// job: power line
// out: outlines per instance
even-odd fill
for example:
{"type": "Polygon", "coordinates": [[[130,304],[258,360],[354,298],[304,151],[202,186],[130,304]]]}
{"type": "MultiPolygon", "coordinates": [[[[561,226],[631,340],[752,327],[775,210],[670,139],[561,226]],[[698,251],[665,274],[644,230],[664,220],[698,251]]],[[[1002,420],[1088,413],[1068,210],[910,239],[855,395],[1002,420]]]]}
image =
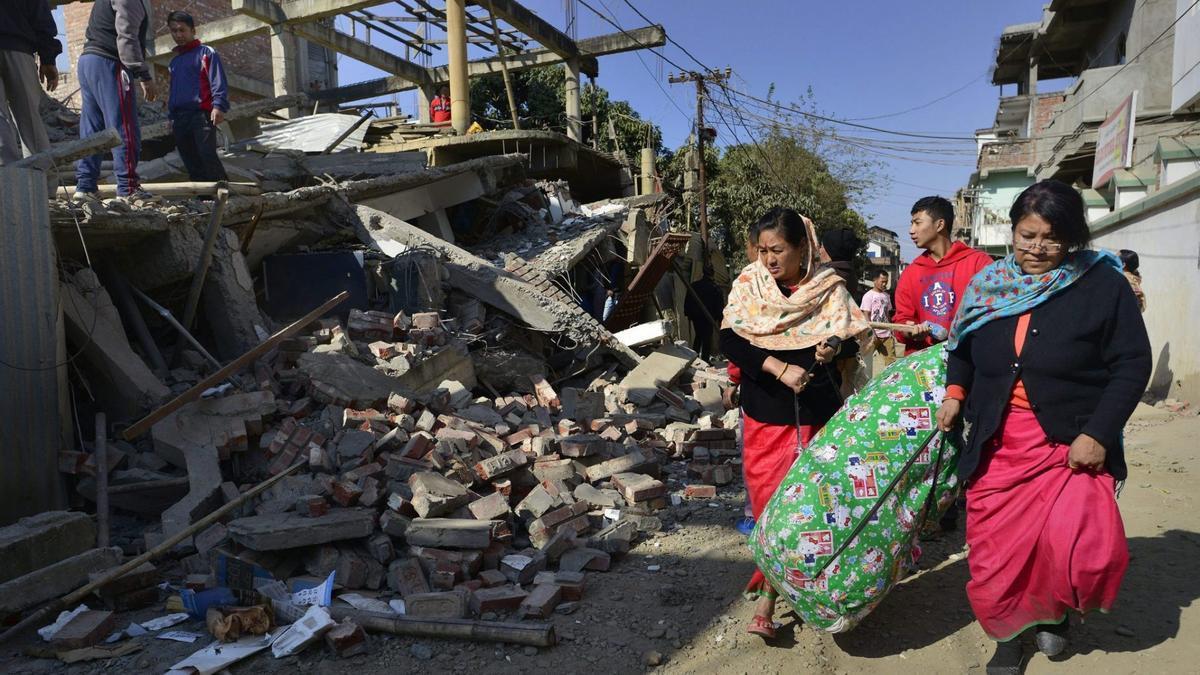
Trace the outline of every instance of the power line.
{"type": "MultiPolygon", "coordinates": [[[[642,67],[667,99],[680,113],[690,124],[693,120],[688,113],[678,104],[665,87],[653,73],[637,51],[634,52],[634,53],[642,67]]],[[[598,0],[603,7],[612,15],[615,21],[615,13],[614,13],[603,0],[598,0]]],[[[615,23],[612,25],[617,25],[618,29],[622,32],[629,36],[620,26],[615,23]]],[[[594,8],[588,7],[588,8],[595,12],[594,8]]],[[[608,19],[602,15],[599,15],[603,18],[608,19]]],[[[655,53],[661,57],[663,55],[655,53]]],[[[585,1],[585,6],[587,6],[585,1]]]]}
{"type": "Polygon", "coordinates": [[[986,71],[960,87],[946,94],[926,103],[893,113],[857,118],[845,118],[847,122],[868,121],[901,116],[911,112],[927,108],[947,99],[965,90],[980,80],[988,76],[989,73],[986,71]]]}

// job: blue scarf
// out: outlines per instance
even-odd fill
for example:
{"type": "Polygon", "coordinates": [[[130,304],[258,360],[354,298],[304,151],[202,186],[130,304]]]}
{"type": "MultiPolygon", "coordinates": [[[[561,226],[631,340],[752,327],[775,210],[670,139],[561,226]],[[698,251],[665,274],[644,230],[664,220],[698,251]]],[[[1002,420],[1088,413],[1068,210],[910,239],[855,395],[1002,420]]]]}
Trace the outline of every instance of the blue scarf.
{"type": "Polygon", "coordinates": [[[1040,275],[1024,274],[1011,254],[982,269],[970,282],[951,327],[947,348],[952,351],[970,333],[996,319],[1022,315],[1069,287],[1097,264],[1108,264],[1118,271],[1122,270],[1121,262],[1115,254],[1109,251],[1078,250],[1069,253],[1058,267],[1040,275]]]}

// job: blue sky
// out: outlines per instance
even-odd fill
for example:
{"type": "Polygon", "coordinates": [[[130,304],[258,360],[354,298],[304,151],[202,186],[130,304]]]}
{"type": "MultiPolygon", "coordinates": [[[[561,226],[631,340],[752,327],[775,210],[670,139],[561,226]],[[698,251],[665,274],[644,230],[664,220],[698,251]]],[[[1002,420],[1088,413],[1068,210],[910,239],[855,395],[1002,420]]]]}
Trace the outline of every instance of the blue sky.
{"type": "MultiPolygon", "coordinates": [[[[763,97],[774,83],[778,100],[794,101],[811,86],[820,109],[838,118],[860,118],[895,113],[926,104],[959,89],[958,93],[930,107],[863,123],[889,129],[971,137],[975,129],[991,126],[1000,89],[990,84],[990,70],[1000,30],[1006,25],[1040,20],[1042,0],[922,0],[916,3],[879,0],[852,2],[669,0],[632,0],[634,5],[707,66],[734,69],[733,87],[763,97]]],[[[665,77],[676,68],[656,55],[643,52],[601,58],[599,84],[661,126],[667,147],[678,147],[689,133],[695,108],[693,87],[667,84],[665,77]]],[[[888,179],[882,189],[855,206],[875,224],[898,232],[907,257],[916,254],[907,236],[910,205],[921,196],[937,192],[950,198],[965,183],[975,164],[972,154],[926,156],[907,154],[909,159],[884,158],[888,179]]],[[[585,0],[627,29],[646,24],[623,0],[585,0]]],[[[616,31],[580,2],[578,6],[578,36],[592,36],[616,31]]],[[[564,27],[565,13],[562,0],[525,0],[525,5],[556,26],[564,27]]],[[[344,62],[339,68],[342,82],[370,77],[370,68],[344,62]]],[[[698,66],[678,48],[668,43],[664,57],[690,69],[698,66]]],[[[727,129],[719,126],[720,142],[733,140],[727,129]]],[[[400,101],[410,111],[415,97],[402,95],[400,101]]],[[[972,143],[949,144],[949,148],[973,150],[972,143]]],[[[445,62],[444,51],[435,54],[434,63],[445,62]]]]}
{"type": "MultiPolygon", "coordinates": [[[[720,2],[713,0],[630,0],[708,67],[734,69],[733,87],[764,98],[773,83],[777,100],[794,101],[811,86],[821,110],[835,117],[849,119],[889,115],[929,103],[960,89],[941,102],[906,113],[862,122],[888,129],[970,137],[975,129],[992,125],[999,90],[988,82],[998,36],[1004,25],[1038,21],[1044,0],[956,0],[813,2],[808,0],[720,2]]],[[[669,85],[665,77],[677,68],[653,53],[639,52],[601,58],[599,84],[661,126],[667,147],[679,147],[691,129],[695,90],[689,85],[669,85]]],[[[907,237],[910,204],[919,197],[936,192],[949,197],[966,182],[975,162],[969,152],[956,155],[907,155],[908,159],[885,158],[886,186],[855,205],[872,223],[898,232],[907,257],[916,254],[907,237]]],[[[584,0],[628,30],[645,24],[624,0],[584,0]]],[[[524,0],[524,4],[560,29],[566,24],[563,0],[524,0]]],[[[577,34],[582,37],[617,32],[579,2],[577,34]]],[[[342,57],[339,76],[343,84],[380,76],[379,71],[342,57]]],[[[690,69],[698,66],[678,48],[670,44],[662,50],[666,58],[690,69]]],[[[926,148],[972,150],[972,143],[931,143],[926,148]]],[[[415,94],[401,94],[399,100],[406,112],[415,113],[415,94]]],[[[385,5],[372,10],[379,15],[402,15],[398,7],[385,5]]],[[[718,125],[719,143],[733,140],[728,130],[718,125]]],[[[445,51],[434,52],[433,65],[445,64],[445,51]]],[[[389,47],[388,39],[375,35],[377,45],[389,47]]],[[[349,31],[348,22],[340,18],[338,27],[349,31]]],[[[485,55],[472,49],[471,59],[485,55]]]]}

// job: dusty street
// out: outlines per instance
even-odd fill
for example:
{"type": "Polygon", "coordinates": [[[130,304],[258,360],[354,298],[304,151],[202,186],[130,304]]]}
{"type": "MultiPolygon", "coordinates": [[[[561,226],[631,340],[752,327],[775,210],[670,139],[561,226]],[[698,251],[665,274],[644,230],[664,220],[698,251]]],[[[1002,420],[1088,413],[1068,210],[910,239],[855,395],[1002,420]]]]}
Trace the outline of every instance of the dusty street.
{"type": "MultiPolygon", "coordinates": [[[[741,508],[742,491],[730,489],[716,500],[688,501],[663,516],[670,531],[642,543],[605,574],[589,574],[585,599],[574,613],[553,616],[561,644],[550,649],[371,636],[370,654],[338,661],[319,648],[281,661],[262,654],[232,668],[233,672],[387,673],[398,672],[633,672],[657,670],[668,673],[719,672],[890,672],[981,673],[992,649],[970,614],[963,589],[967,576],[961,534],[926,543],[921,572],[898,587],[876,613],[852,633],[834,636],[803,629],[787,614],[778,644],[769,646],[743,632],[752,607],[741,599],[740,588],[753,570],[743,539],[730,525],[741,508]],[[659,669],[647,664],[661,659],[659,669]]],[[[1038,654],[1029,662],[1027,673],[1177,673],[1193,671],[1200,614],[1193,604],[1200,593],[1200,581],[1188,574],[1200,557],[1200,521],[1188,473],[1197,459],[1200,418],[1193,414],[1169,417],[1161,409],[1131,421],[1127,441],[1132,473],[1120,500],[1133,557],[1118,610],[1111,616],[1095,615],[1074,630],[1074,648],[1053,663],[1038,654]]],[[[7,673],[61,672],[98,673],[113,668],[128,672],[160,672],[197,646],[149,639],[143,651],[113,661],[66,666],[47,660],[15,660],[3,665],[7,673]]],[[[204,631],[198,623],[180,628],[204,631]]]]}

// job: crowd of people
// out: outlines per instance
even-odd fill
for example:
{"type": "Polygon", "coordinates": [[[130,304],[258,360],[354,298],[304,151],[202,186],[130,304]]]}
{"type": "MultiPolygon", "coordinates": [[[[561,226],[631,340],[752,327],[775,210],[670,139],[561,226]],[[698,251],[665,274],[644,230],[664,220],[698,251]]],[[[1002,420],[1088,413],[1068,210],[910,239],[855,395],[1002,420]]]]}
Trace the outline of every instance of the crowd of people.
{"type": "MultiPolygon", "coordinates": [[[[114,128],[122,141],[111,150],[117,195],[132,200],[153,200],[141,185],[137,171],[141,153],[141,136],[138,109],[139,95],[147,101],[157,100],[159,92],[147,54],[153,35],[148,12],[142,0],[98,0],[93,3],[75,72],[80,94],[80,138],[114,128]]],[[[39,111],[43,84],[47,92],[56,90],[59,75],[55,62],[62,50],[48,0],[7,0],[0,4],[0,166],[21,159],[24,149],[33,154],[49,149],[47,133],[39,111]]],[[[171,11],[166,23],[177,46],[169,66],[170,76],[167,110],[178,152],[191,180],[224,181],[227,176],[217,154],[217,127],[223,122],[230,105],[224,68],[218,51],[196,39],[195,19],[185,11],[171,11]]],[[[98,153],[77,161],[74,201],[97,200],[104,154],[98,153]]]]}
{"type": "MultiPolygon", "coordinates": [[[[846,371],[835,364],[863,350],[890,365],[901,345],[906,355],[946,341],[948,394],[934,417],[941,432],[963,435],[958,474],[965,483],[970,605],[983,629],[998,645],[986,668],[990,675],[1018,673],[1024,657],[1021,635],[1031,630],[1038,649],[1049,655],[1061,654],[1068,642],[1069,613],[1111,609],[1129,560],[1115,493],[1127,474],[1121,432],[1150,380],[1151,360],[1136,253],[1092,251],[1081,196],[1062,182],[1042,181],[1025,190],[1011,207],[1012,253],[998,260],[951,238],[953,206],[940,196],[921,199],[912,207],[910,237],[922,251],[898,278],[893,304],[884,270],[870,275],[871,287],[856,304],[851,294],[855,280],[836,264],[846,240],[841,234],[819,243],[812,223],[792,209],[773,208],[749,228],[750,262],[733,283],[720,330],[720,345],[737,388],[743,428],[743,464],[751,521],[760,515],[798,455],[841,405],[846,371]]],[[[746,588],[757,601],[749,632],[773,639],[776,592],[758,571],[746,588]]],[[[956,527],[957,508],[951,508],[941,526],[956,527]]]]}

